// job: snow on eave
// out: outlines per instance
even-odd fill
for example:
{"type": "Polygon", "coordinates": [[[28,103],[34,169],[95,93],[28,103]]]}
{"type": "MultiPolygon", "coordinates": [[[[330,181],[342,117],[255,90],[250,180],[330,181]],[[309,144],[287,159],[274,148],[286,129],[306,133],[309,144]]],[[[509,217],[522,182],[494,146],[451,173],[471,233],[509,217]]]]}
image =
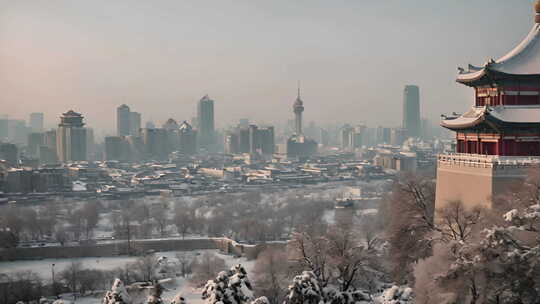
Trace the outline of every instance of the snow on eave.
{"type": "MultiPolygon", "coordinates": [[[[523,41],[511,51],[507,54],[495,61],[495,64],[499,65],[504,64],[516,59],[519,59],[520,56],[527,55],[528,52],[534,49],[539,40],[540,24],[536,23],[523,41]]],[[[535,55],[540,56],[540,54],[532,54],[535,55]]]]}
{"type": "Polygon", "coordinates": [[[472,72],[458,74],[456,81],[461,82],[468,82],[477,80],[485,76],[485,68],[482,68],[482,69],[472,72]]]}
{"type": "Polygon", "coordinates": [[[527,106],[503,106],[491,107],[488,115],[497,120],[505,123],[528,124],[536,124],[540,123],[540,106],[531,105],[527,106]]]}
{"type": "Polygon", "coordinates": [[[466,70],[460,68],[460,72],[457,77],[456,81],[461,82],[469,82],[478,80],[485,76],[488,70],[511,75],[540,75],[540,24],[536,23],[525,39],[521,42],[511,51],[497,60],[491,60],[482,67],[477,67],[469,64],[468,69],[466,70]]]}
{"type": "Polygon", "coordinates": [[[459,129],[468,128],[477,125],[485,120],[486,107],[475,107],[473,106],[470,110],[460,116],[456,118],[449,119],[445,119],[440,122],[441,126],[451,129],[459,129]]]}

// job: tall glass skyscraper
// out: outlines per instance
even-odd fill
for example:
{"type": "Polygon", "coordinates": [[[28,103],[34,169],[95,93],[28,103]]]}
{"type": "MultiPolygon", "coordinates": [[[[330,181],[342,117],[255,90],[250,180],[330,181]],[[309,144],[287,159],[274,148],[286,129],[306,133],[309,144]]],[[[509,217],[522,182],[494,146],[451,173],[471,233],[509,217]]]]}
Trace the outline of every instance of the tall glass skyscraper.
{"type": "Polygon", "coordinates": [[[206,95],[199,100],[197,110],[198,132],[198,140],[199,146],[208,150],[211,150],[214,144],[214,131],[215,127],[214,122],[214,100],[210,99],[208,95],[206,95]]]}
{"type": "Polygon", "coordinates": [[[403,121],[402,126],[406,131],[406,137],[420,137],[421,133],[420,103],[419,91],[419,87],[415,85],[407,85],[404,90],[403,103],[403,121]]]}

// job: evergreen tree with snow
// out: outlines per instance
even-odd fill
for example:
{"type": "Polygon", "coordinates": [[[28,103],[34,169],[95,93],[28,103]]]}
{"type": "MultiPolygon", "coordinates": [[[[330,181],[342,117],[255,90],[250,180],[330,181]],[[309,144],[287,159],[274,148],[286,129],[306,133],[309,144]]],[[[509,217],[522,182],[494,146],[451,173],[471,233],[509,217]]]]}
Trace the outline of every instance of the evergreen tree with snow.
{"type": "Polygon", "coordinates": [[[370,296],[367,293],[360,290],[355,290],[342,292],[332,286],[322,287],[315,274],[310,271],[305,271],[300,275],[296,276],[293,280],[293,283],[289,286],[289,290],[285,302],[287,304],[336,304],[373,303],[370,296]]]}
{"type": "Polygon", "coordinates": [[[240,264],[233,267],[228,271],[221,271],[214,280],[208,281],[203,290],[202,297],[206,302],[206,304],[214,304],[218,303],[229,304],[243,304],[250,303],[253,299],[253,293],[251,284],[247,276],[247,272],[240,264]]]}

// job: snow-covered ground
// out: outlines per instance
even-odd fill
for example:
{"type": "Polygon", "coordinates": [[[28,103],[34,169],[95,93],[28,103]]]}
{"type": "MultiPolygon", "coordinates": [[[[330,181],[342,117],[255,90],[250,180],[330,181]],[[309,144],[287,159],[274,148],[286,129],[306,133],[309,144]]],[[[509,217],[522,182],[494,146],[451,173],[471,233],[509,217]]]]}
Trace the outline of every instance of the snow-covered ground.
{"type": "MultiPolygon", "coordinates": [[[[36,273],[46,280],[51,280],[52,272],[52,264],[56,264],[54,268],[56,273],[62,270],[74,261],[81,261],[84,268],[107,270],[114,268],[123,266],[127,263],[134,262],[137,257],[123,256],[117,257],[91,258],[57,259],[47,259],[35,261],[26,261],[0,262],[0,273],[9,273],[30,270],[36,273]]],[[[202,303],[201,294],[202,290],[192,288],[185,278],[179,277],[164,286],[168,289],[163,293],[163,299],[170,300],[178,293],[181,292],[188,302],[197,304],[202,303]]],[[[229,267],[238,264],[242,264],[248,273],[249,276],[252,272],[255,262],[254,260],[249,261],[245,258],[235,258],[234,256],[221,254],[218,250],[198,250],[189,252],[194,253],[212,252],[224,260],[229,267]]],[[[101,298],[91,297],[77,298],[75,303],[88,304],[101,304],[101,298]]],[[[169,251],[167,252],[157,252],[155,256],[162,257],[166,257],[169,259],[174,259],[177,253],[182,251],[169,251]]]]}

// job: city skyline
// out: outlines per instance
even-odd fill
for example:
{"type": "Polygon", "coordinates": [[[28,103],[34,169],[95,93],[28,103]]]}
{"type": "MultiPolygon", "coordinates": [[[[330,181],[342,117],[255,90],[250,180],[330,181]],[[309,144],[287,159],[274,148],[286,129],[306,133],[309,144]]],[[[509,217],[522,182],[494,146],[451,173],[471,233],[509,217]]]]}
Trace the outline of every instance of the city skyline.
{"type": "Polygon", "coordinates": [[[188,2],[181,4],[166,2],[159,7],[146,8],[143,2],[107,4],[104,11],[96,4],[42,3],[30,6],[23,3],[10,4],[0,14],[2,20],[0,61],[5,68],[0,77],[3,94],[0,103],[11,105],[5,113],[16,119],[25,118],[25,111],[44,112],[50,127],[52,118],[69,107],[85,114],[91,125],[111,134],[114,130],[114,114],[109,110],[125,102],[144,114],[144,121],[164,122],[171,116],[178,120],[186,120],[195,115],[195,104],[200,97],[208,93],[216,100],[216,126],[222,127],[247,116],[259,122],[273,123],[282,122],[288,113],[286,107],[294,97],[296,80],[302,79],[304,96],[312,110],[306,114],[305,121],[335,122],[335,116],[353,122],[365,122],[371,125],[399,125],[401,114],[402,86],[412,83],[421,86],[425,117],[435,121],[440,114],[450,112],[453,108],[450,104],[466,105],[472,93],[454,83],[456,66],[465,66],[470,62],[485,62],[491,56],[503,54],[528,32],[531,1],[508,2],[483,0],[473,3],[433,3],[429,1],[411,1],[406,4],[389,2],[338,3],[332,4],[317,2],[307,8],[302,3],[292,4],[280,2],[258,6],[243,2],[228,5],[188,2]],[[236,23],[217,28],[226,13],[232,13],[256,25],[257,31],[236,23]],[[205,23],[194,29],[183,28],[180,16],[190,21],[189,13],[196,16],[204,12],[207,17],[205,23]],[[498,24],[495,18],[479,18],[478,15],[505,16],[508,24],[498,24]],[[284,13],[278,17],[268,15],[269,10],[284,13]],[[94,53],[84,48],[91,44],[95,49],[94,53]],[[112,30],[101,35],[104,25],[112,30]],[[395,42],[400,44],[400,53],[395,52],[395,42]],[[145,20],[140,14],[134,11],[145,11],[145,20]],[[377,46],[378,54],[372,52],[372,46],[377,46]],[[377,26],[366,27],[372,21],[377,26]]]}

